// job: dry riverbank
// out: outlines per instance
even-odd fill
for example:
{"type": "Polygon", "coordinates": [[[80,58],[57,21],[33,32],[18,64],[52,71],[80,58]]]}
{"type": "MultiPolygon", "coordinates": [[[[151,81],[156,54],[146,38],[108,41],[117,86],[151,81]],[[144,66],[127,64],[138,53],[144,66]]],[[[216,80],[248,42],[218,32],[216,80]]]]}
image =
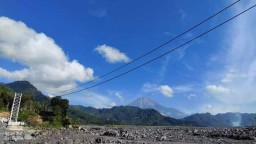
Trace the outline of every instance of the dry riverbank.
{"type": "Polygon", "coordinates": [[[148,127],[140,126],[79,126],[81,127],[66,129],[64,128],[56,130],[27,131],[21,132],[10,132],[6,131],[3,127],[0,130],[0,139],[1,143],[26,143],[35,144],[39,143],[46,144],[75,144],[86,143],[90,144],[93,143],[129,143],[137,144],[150,143],[172,143],[176,144],[187,143],[214,143],[218,144],[235,143],[247,144],[256,143],[256,127],[238,128],[209,128],[187,127],[154,127],[146,126],[148,127]]]}

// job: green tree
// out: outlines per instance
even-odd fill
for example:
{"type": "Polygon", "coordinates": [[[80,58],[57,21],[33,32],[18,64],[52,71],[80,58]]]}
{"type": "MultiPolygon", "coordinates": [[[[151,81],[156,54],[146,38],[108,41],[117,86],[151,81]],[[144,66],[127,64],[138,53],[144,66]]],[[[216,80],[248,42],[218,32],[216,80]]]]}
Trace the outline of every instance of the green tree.
{"type": "Polygon", "coordinates": [[[10,110],[13,99],[13,96],[12,96],[8,93],[5,91],[3,92],[2,92],[0,96],[2,99],[5,106],[6,111],[7,110],[10,110]]]}
{"type": "Polygon", "coordinates": [[[5,106],[3,100],[3,98],[0,98],[0,110],[4,110],[5,106]]]}
{"type": "Polygon", "coordinates": [[[59,96],[52,98],[50,102],[50,106],[52,107],[52,111],[55,115],[54,117],[50,118],[52,120],[50,120],[53,126],[58,127],[59,125],[60,124],[64,126],[66,126],[70,124],[70,119],[68,118],[67,117],[68,112],[69,108],[69,101],[67,99],[63,99],[59,96]]]}
{"type": "Polygon", "coordinates": [[[52,98],[50,104],[51,108],[52,106],[53,111],[55,114],[59,114],[64,118],[66,117],[68,112],[69,106],[69,101],[67,99],[63,99],[59,96],[52,98]]]}

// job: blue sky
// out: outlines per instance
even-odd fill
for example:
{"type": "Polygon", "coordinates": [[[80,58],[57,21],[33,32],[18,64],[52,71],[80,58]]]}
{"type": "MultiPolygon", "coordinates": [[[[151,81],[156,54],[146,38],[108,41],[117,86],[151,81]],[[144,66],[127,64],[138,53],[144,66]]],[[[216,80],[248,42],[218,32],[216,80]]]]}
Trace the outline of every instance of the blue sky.
{"type": "MultiPolygon", "coordinates": [[[[191,1],[187,0],[159,1],[154,0],[144,1],[127,1],[115,0],[109,1],[81,0],[73,1],[47,0],[41,1],[23,0],[25,1],[0,0],[0,82],[9,82],[17,80],[28,80],[47,95],[68,89],[106,73],[130,61],[170,39],[235,1],[223,1],[203,0],[191,1]]],[[[179,50],[121,78],[89,90],[64,97],[69,99],[71,104],[99,107],[109,107],[117,105],[124,105],[141,96],[149,97],[165,106],[177,108],[187,113],[204,112],[214,113],[231,111],[248,112],[255,112],[256,96],[256,77],[254,73],[256,65],[256,54],[255,29],[253,25],[256,21],[253,15],[256,11],[253,9],[242,16],[213,32],[201,38],[179,50]]],[[[147,57],[121,70],[117,74],[125,71],[167,51],[172,48],[192,38],[252,5],[254,3],[247,1],[242,1],[215,18],[158,51],[147,57]]],[[[103,81],[115,75],[111,75],[95,83],[103,81]]]]}

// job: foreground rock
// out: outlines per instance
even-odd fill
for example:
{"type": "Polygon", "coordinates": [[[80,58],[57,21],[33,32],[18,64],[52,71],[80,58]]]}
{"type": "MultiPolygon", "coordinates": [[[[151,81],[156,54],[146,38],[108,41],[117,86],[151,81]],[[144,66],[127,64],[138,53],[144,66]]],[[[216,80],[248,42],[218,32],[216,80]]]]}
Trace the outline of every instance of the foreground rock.
{"type": "Polygon", "coordinates": [[[104,143],[123,144],[130,143],[137,144],[152,143],[150,144],[157,143],[161,144],[168,143],[180,144],[185,143],[214,143],[218,144],[235,143],[247,144],[256,143],[256,127],[236,128],[208,128],[186,127],[160,127],[126,126],[115,126],[111,127],[97,126],[81,126],[76,128],[53,130],[29,131],[15,133],[6,131],[2,128],[0,131],[0,143],[13,143],[48,144],[78,144],[83,143],[87,144],[98,143],[104,143]]]}

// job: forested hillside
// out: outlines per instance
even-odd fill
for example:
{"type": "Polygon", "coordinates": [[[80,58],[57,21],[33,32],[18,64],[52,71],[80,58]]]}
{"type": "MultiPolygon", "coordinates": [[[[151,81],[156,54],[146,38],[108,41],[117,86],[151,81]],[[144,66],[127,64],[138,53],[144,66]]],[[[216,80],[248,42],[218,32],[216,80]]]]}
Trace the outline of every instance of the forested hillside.
{"type": "Polygon", "coordinates": [[[0,112],[9,112],[11,109],[13,101],[14,96],[14,92],[22,92],[22,97],[19,115],[18,119],[19,121],[23,121],[30,126],[34,126],[55,127],[59,127],[63,126],[68,125],[70,124],[72,120],[67,117],[67,115],[69,107],[69,101],[60,97],[55,97],[51,99],[47,97],[42,95],[41,92],[40,92],[28,82],[14,82],[16,83],[6,84],[8,85],[1,84],[0,87],[0,112]],[[40,97],[43,99],[36,99],[36,94],[41,94],[38,98],[40,97]]]}
{"type": "Polygon", "coordinates": [[[41,92],[34,86],[27,81],[17,81],[4,85],[6,86],[12,90],[18,93],[28,93],[34,96],[36,101],[49,101],[50,99],[50,98],[42,94],[42,92],[41,92]]]}
{"type": "Polygon", "coordinates": [[[140,125],[157,126],[166,125],[164,126],[177,125],[196,126],[198,125],[194,122],[183,120],[179,120],[161,115],[160,113],[153,109],[142,109],[137,107],[127,106],[116,106],[112,108],[110,108],[96,109],[91,107],[75,106],[71,106],[71,109],[75,109],[79,110],[84,113],[90,114],[90,115],[98,117],[107,121],[110,123],[113,122],[114,124],[131,125],[140,125]]]}

